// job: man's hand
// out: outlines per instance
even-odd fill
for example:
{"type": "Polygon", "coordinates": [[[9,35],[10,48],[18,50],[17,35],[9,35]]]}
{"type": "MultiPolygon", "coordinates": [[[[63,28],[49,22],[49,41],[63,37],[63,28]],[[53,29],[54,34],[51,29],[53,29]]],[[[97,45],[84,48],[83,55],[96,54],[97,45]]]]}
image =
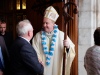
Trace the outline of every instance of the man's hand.
{"type": "Polygon", "coordinates": [[[42,62],[38,57],[38,61],[44,66],[43,60],[42,62]]]}
{"type": "Polygon", "coordinates": [[[64,46],[66,46],[68,49],[70,45],[69,44],[68,40],[64,40],[63,42],[64,46]]]}

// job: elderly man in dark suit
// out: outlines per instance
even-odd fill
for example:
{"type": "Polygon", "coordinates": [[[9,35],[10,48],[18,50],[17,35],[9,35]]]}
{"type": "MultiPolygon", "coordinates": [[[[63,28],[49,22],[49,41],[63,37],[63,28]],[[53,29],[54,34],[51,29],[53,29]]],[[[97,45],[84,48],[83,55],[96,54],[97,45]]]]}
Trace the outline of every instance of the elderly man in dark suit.
{"type": "Polygon", "coordinates": [[[10,54],[11,56],[11,66],[13,75],[37,75],[42,74],[44,70],[42,62],[39,60],[38,59],[36,52],[30,43],[31,38],[32,40],[33,34],[33,28],[30,22],[28,21],[30,20],[22,20],[24,21],[20,21],[16,27],[18,35],[18,37],[13,44],[11,50],[10,54]]]}

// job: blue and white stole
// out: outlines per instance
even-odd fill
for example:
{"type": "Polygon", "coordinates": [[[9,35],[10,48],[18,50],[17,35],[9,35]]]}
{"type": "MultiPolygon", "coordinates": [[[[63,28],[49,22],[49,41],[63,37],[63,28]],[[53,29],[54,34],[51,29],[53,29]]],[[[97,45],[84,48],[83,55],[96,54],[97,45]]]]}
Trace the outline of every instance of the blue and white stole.
{"type": "Polygon", "coordinates": [[[42,30],[42,37],[41,35],[42,43],[42,48],[44,52],[44,53],[46,56],[46,64],[47,66],[51,64],[50,63],[51,58],[54,54],[54,49],[56,41],[58,31],[58,27],[55,23],[54,28],[52,38],[50,44],[50,48],[48,49],[46,37],[46,32],[42,30]]]}

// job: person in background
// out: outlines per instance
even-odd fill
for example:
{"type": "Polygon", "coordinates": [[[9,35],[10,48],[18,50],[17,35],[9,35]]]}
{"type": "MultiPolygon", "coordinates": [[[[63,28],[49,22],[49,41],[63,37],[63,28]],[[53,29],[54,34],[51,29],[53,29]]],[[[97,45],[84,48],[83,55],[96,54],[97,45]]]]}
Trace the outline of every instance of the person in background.
{"type": "Polygon", "coordinates": [[[4,36],[3,37],[5,41],[6,46],[8,51],[8,53],[13,42],[13,37],[12,33],[7,31],[7,25],[4,19],[1,19],[0,28],[0,36],[4,36]]]}
{"type": "Polygon", "coordinates": [[[92,46],[89,48],[88,48],[84,57],[84,66],[87,72],[87,75],[100,75],[100,27],[96,28],[96,30],[94,32],[94,44],[95,42],[94,46],[92,46]]]}
{"type": "MultiPolygon", "coordinates": [[[[3,37],[1,35],[0,38],[0,73],[2,72],[3,75],[10,75],[10,60],[7,48],[6,49],[6,45],[3,37]]],[[[1,75],[2,74],[0,74],[0,75],[1,75]]]]}
{"type": "Polygon", "coordinates": [[[16,27],[17,32],[18,36],[15,40],[11,48],[10,54],[11,64],[11,69],[12,75],[36,75],[43,74],[44,68],[42,63],[39,59],[38,61],[37,55],[35,50],[30,43],[31,38],[32,40],[33,34],[33,28],[29,20],[23,20],[21,21],[20,21],[16,27]]]}
{"type": "Polygon", "coordinates": [[[35,35],[32,40],[32,45],[35,49],[38,55],[38,57],[42,62],[43,60],[44,66],[44,75],[62,75],[62,62],[63,56],[64,46],[66,46],[68,51],[66,59],[66,66],[65,66],[66,68],[65,73],[66,71],[66,75],[70,75],[70,71],[71,65],[75,56],[75,48],[74,50],[75,45],[72,42],[68,36],[66,40],[64,40],[64,33],[58,29],[58,25],[56,24],[55,23],[57,19],[59,16],[57,12],[54,8],[53,6],[50,6],[45,10],[44,15],[43,22],[43,26],[42,30],[35,35]]]}

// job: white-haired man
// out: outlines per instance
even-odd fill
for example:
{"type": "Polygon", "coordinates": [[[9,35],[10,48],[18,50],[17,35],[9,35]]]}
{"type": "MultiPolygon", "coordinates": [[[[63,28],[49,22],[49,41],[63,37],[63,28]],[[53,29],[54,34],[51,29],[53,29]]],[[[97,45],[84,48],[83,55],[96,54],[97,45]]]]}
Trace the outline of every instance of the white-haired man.
{"type": "Polygon", "coordinates": [[[13,44],[11,50],[10,54],[11,56],[11,69],[12,75],[37,75],[42,74],[44,69],[42,63],[39,62],[37,56],[36,52],[30,43],[31,38],[32,40],[33,34],[33,28],[30,22],[28,21],[30,20],[22,20],[24,21],[20,21],[16,27],[17,33],[18,33],[18,37],[13,44]]]}
{"type": "Polygon", "coordinates": [[[49,6],[45,11],[44,17],[43,20],[43,29],[35,35],[32,41],[32,44],[36,51],[38,55],[38,58],[43,61],[44,65],[44,75],[62,75],[62,62],[63,56],[64,46],[67,46],[69,49],[69,51],[66,56],[67,56],[66,69],[66,75],[70,75],[70,68],[73,60],[75,56],[74,44],[73,44],[69,38],[68,36],[67,40],[64,40],[64,33],[58,29],[58,25],[55,24],[56,21],[59,16],[55,9],[51,6],[49,6]]]}

